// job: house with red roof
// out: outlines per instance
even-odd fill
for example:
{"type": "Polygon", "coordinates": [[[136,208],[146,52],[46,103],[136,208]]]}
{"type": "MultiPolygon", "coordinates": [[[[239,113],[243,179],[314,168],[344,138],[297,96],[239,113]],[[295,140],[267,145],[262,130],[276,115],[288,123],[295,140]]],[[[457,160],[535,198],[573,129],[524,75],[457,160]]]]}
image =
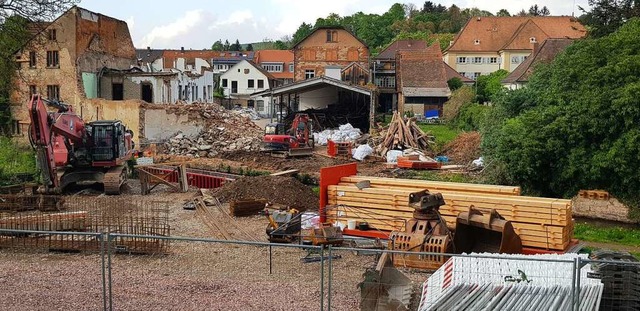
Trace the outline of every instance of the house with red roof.
{"type": "Polygon", "coordinates": [[[516,16],[512,17],[472,17],[455,38],[451,44],[444,52],[444,61],[458,72],[467,77],[475,79],[480,75],[485,75],[503,69],[512,72],[533,52],[534,45],[549,39],[562,38],[577,39],[585,37],[588,31],[576,18],[569,16],[516,16]]]}
{"type": "Polygon", "coordinates": [[[282,85],[292,83],[294,78],[294,53],[290,50],[260,50],[255,52],[253,61],[272,75],[277,81],[278,85],[282,85]]]}

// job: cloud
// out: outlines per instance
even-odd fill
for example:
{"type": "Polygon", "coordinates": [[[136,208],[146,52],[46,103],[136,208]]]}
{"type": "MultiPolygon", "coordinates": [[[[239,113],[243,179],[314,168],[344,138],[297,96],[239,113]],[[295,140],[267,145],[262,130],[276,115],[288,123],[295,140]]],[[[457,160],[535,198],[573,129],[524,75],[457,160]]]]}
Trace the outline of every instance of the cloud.
{"type": "Polygon", "coordinates": [[[206,15],[204,10],[194,10],[187,12],[181,17],[169,24],[155,27],[141,39],[139,46],[152,46],[160,44],[165,44],[172,41],[179,36],[194,33],[197,25],[205,20],[208,14],[206,15]]]}

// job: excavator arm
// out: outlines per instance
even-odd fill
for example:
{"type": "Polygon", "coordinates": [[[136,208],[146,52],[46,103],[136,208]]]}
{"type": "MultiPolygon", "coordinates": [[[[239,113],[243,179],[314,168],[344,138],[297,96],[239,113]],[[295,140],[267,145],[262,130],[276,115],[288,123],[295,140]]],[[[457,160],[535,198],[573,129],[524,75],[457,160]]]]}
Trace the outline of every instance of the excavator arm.
{"type": "Polygon", "coordinates": [[[30,137],[31,142],[37,153],[38,159],[38,164],[42,174],[46,192],[54,192],[60,187],[60,181],[57,175],[57,171],[56,167],[66,165],[68,160],[68,152],[67,145],[69,142],[74,143],[81,143],[84,138],[85,128],[83,120],[78,116],[74,114],[70,106],[64,104],[57,101],[49,101],[42,99],[40,95],[34,95],[31,100],[29,106],[29,112],[31,124],[30,137]],[[57,108],[57,112],[50,113],[47,109],[47,105],[57,108]]]}

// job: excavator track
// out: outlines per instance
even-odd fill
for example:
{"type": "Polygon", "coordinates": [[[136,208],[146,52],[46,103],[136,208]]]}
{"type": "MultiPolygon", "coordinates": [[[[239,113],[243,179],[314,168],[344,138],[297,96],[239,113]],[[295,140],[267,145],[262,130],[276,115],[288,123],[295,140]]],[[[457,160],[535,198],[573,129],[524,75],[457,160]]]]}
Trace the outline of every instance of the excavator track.
{"type": "Polygon", "coordinates": [[[127,171],[124,165],[113,167],[107,171],[104,175],[103,183],[104,189],[105,194],[112,195],[119,195],[121,192],[121,187],[126,181],[127,175],[127,171]]]}

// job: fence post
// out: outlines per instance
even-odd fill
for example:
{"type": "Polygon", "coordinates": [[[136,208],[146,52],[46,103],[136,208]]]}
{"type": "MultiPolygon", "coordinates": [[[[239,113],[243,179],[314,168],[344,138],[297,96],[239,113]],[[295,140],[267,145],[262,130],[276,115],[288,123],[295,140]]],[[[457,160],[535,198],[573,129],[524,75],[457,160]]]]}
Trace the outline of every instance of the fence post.
{"type": "Polygon", "coordinates": [[[323,311],[324,309],[324,246],[320,246],[320,270],[321,278],[320,276],[321,281],[320,288],[320,310],[323,311]]]}
{"type": "Polygon", "coordinates": [[[103,296],[103,310],[106,311],[108,310],[107,303],[107,291],[106,268],[105,247],[105,243],[104,234],[100,234],[96,237],[98,237],[100,244],[101,267],[102,286],[103,296]]]}
{"type": "Polygon", "coordinates": [[[109,289],[108,287],[109,294],[108,292],[109,300],[109,310],[111,311],[113,310],[112,301],[112,249],[111,244],[112,246],[112,238],[110,234],[106,232],[107,240],[107,261],[108,277],[108,281],[109,289]]]}
{"type": "Polygon", "coordinates": [[[581,257],[578,256],[576,259],[577,268],[575,274],[576,272],[576,284],[575,303],[575,310],[579,310],[580,308],[580,303],[581,283],[581,273],[580,271],[582,267],[581,257]]]}
{"type": "Polygon", "coordinates": [[[329,244],[328,249],[329,258],[328,267],[328,292],[327,303],[328,309],[329,311],[331,310],[332,282],[332,246],[333,245],[329,244]]]}
{"type": "Polygon", "coordinates": [[[270,242],[269,249],[269,273],[271,276],[272,272],[272,246],[270,242]]]}
{"type": "Polygon", "coordinates": [[[573,271],[572,275],[571,294],[571,300],[572,304],[571,305],[571,309],[572,311],[576,311],[576,299],[575,295],[576,291],[576,286],[577,280],[576,276],[578,275],[577,272],[579,268],[577,264],[577,259],[574,259],[573,263],[572,264],[573,271]]]}

